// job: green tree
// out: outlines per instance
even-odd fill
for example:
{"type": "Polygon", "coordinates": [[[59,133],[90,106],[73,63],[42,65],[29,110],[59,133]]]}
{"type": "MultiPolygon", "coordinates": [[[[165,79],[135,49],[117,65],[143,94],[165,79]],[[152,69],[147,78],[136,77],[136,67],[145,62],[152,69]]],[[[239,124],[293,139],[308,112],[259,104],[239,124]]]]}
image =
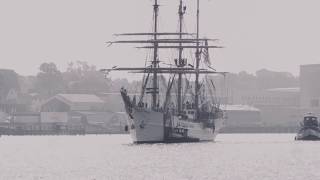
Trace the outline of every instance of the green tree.
{"type": "Polygon", "coordinates": [[[0,102],[5,101],[9,91],[12,89],[13,89],[17,92],[21,91],[20,90],[20,88],[18,80],[18,75],[13,70],[1,69],[0,70],[0,102]]]}
{"type": "Polygon", "coordinates": [[[65,82],[66,83],[68,88],[68,92],[73,93],[94,93],[107,92],[109,89],[109,85],[111,81],[110,79],[105,79],[104,75],[100,71],[99,72],[95,66],[91,65],[84,61],[76,61],[75,63],[71,61],[68,65],[67,72],[63,73],[63,77],[65,82]]]}
{"type": "Polygon", "coordinates": [[[42,63],[39,68],[40,72],[37,74],[36,85],[35,83],[36,91],[37,92],[44,96],[49,97],[54,95],[65,91],[65,86],[63,81],[62,74],[54,63],[50,62],[51,63],[42,63]]]}

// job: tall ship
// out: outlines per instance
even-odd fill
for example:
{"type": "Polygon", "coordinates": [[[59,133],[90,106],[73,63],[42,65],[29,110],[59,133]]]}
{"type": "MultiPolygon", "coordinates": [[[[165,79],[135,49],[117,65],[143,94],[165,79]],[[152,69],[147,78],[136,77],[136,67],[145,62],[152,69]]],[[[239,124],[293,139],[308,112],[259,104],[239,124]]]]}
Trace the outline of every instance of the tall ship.
{"type": "Polygon", "coordinates": [[[209,56],[209,50],[215,48],[223,48],[220,46],[208,44],[215,43],[217,39],[204,38],[200,37],[200,4],[199,0],[196,1],[196,33],[189,33],[184,30],[184,16],[186,12],[186,8],[184,0],[179,0],[178,12],[179,26],[178,31],[172,32],[160,32],[158,20],[160,6],[158,0],[154,0],[153,9],[153,28],[152,32],[142,33],[128,33],[116,34],[117,38],[131,37],[128,39],[109,42],[111,44],[138,44],[139,48],[151,50],[151,59],[147,61],[145,67],[130,68],[132,67],[116,67],[109,69],[100,70],[107,74],[111,71],[128,71],[131,73],[139,73],[143,75],[140,93],[136,96],[129,95],[124,86],[120,91],[128,118],[128,124],[126,128],[130,133],[134,143],[160,143],[183,142],[213,141],[224,123],[225,114],[221,107],[221,103],[215,92],[217,87],[213,81],[208,77],[214,75],[225,76],[226,72],[217,72],[212,66],[209,56]],[[167,63],[159,55],[160,50],[166,53],[168,50],[175,51],[177,55],[167,63]],[[187,52],[191,52],[190,60],[186,57],[187,52]],[[132,37],[138,38],[132,41],[132,37]]]}

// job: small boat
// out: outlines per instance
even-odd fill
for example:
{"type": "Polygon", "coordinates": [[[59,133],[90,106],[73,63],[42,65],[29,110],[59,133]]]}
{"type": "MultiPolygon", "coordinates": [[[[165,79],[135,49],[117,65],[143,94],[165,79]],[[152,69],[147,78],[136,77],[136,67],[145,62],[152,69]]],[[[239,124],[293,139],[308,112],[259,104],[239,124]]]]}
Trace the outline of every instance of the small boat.
{"type": "Polygon", "coordinates": [[[320,140],[320,129],[319,124],[318,117],[312,114],[313,113],[309,113],[305,116],[304,117],[303,122],[300,123],[300,128],[298,133],[295,138],[295,140],[320,140]]]}

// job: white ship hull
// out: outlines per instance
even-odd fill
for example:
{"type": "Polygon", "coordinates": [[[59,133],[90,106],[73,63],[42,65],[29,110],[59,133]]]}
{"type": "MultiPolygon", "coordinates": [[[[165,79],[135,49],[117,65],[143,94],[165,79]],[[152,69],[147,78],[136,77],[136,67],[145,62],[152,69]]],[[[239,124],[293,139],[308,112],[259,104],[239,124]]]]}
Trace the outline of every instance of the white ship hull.
{"type": "MultiPolygon", "coordinates": [[[[150,110],[134,108],[132,112],[128,119],[128,125],[130,133],[134,143],[149,143],[166,142],[165,133],[164,120],[163,113],[150,110]]],[[[179,130],[180,129],[188,131],[186,134],[173,133],[176,138],[193,139],[196,141],[214,141],[219,131],[223,125],[223,119],[215,119],[215,128],[210,127],[210,128],[204,126],[204,124],[199,122],[194,122],[179,120],[178,117],[174,117],[172,122],[172,127],[179,130]]],[[[168,128],[168,122],[166,126],[168,128]]]]}
{"type": "MultiPolygon", "coordinates": [[[[193,138],[199,139],[199,141],[214,141],[221,128],[223,127],[223,120],[222,118],[220,119],[215,119],[215,126],[214,130],[213,128],[204,127],[203,123],[193,122],[188,122],[180,120],[177,120],[175,121],[181,124],[179,125],[188,129],[188,137],[193,138]]],[[[176,125],[175,127],[180,127],[176,125]]]]}
{"type": "Polygon", "coordinates": [[[163,114],[159,112],[150,111],[143,109],[139,110],[134,108],[132,114],[133,118],[132,119],[129,115],[128,122],[129,131],[134,143],[139,143],[156,142],[160,142],[164,141],[164,135],[163,114]]]}

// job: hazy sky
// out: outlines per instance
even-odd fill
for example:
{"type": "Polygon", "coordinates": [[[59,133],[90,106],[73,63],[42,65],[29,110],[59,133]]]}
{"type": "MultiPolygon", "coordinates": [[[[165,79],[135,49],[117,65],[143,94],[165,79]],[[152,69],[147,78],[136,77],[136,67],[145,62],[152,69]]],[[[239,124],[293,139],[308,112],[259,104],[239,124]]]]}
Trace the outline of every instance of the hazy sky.
{"type": "MultiPolygon", "coordinates": [[[[115,46],[107,48],[105,41],[116,39],[111,34],[122,32],[144,32],[150,30],[152,15],[152,0],[5,0],[0,0],[0,68],[6,68],[15,69],[17,73],[25,75],[37,74],[40,62],[55,62],[61,70],[65,69],[67,62],[81,60],[95,65],[99,68],[108,67],[115,65],[129,66],[138,65],[144,65],[145,55],[143,50],[137,50],[129,46],[115,46]]],[[[299,65],[309,63],[320,63],[320,26],[319,22],[320,12],[320,0],[201,0],[202,7],[201,18],[201,34],[209,37],[222,39],[219,43],[227,48],[214,51],[215,57],[213,58],[216,69],[223,71],[238,72],[242,70],[253,72],[261,68],[266,68],[278,71],[288,71],[297,75],[299,71],[299,65]]],[[[161,5],[160,10],[161,17],[160,22],[163,31],[177,31],[177,10],[178,0],[159,0],[161,5]]],[[[186,19],[189,32],[196,30],[194,26],[190,26],[194,19],[196,0],[185,0],[188,4],[186,19]]]]}

